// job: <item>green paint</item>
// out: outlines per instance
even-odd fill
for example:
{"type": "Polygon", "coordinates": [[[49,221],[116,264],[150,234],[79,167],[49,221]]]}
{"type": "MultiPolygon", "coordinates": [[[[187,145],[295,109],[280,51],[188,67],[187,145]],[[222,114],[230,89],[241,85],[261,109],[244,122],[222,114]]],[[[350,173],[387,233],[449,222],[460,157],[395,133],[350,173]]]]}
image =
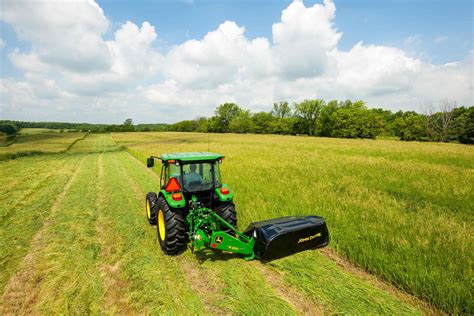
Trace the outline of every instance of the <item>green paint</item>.
{"type": "Polygon", "coordinates": [[[164,161],[175,160],[186,162],[193,161],[214,161],[224,157],[223,155],[215,153],[209,152],[184,152],[180,153],[168,153],[162,154],[160,155],[160,159],[164,161]]]}
{"type": "Polygon", "coordinates": [[[213,210],[203,207],[199,207],[199,202],[194,194],[191,200],[189,213],[185,219],[189,228],[189,233],[191,244],[193,250],[217,249],[235,253],[243,254],[245,259],[250,260],[255,258],[253,247],[255,243],[255,239],[244,235],[237,230],[218,215],[213,210]],[[234,233],[234,237],[222,230],[230,229],[234,233]]]}
{"type": "Polygon", "coordinates": [[[175,208],[181,208],[185,207],[186,203],[184,196],[183,197],[180,201],[176,201],[172,199],[172,194],[174,193],[170,193],[163,189],[163,190],[160,191],[160,196],[163,196],[170,207],[175,208]]]}

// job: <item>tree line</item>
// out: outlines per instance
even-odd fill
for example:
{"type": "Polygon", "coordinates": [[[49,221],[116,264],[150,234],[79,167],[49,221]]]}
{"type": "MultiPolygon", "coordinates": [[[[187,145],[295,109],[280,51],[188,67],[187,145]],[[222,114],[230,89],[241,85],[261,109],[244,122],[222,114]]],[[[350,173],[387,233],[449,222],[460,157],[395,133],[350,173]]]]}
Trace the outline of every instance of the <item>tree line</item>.
{"type": "Polygon", "coordinates": [[[271,111],[252,112],[234,103],[225,103],[218,106],[211,117],[199,117],[193,120],[186,120],[171,124],[140,124],[134,125],[132,119],[126,119],[123,124],[104,124],[45,122],[0,121],[0,132],[9,135],[13,135],[22,128],[40,128],[61,129],[67,131],[87,131],[97,133],[147,131],[169,131],[192,132],[277,134],[288,135],[302,135],[344,138],[369,138],[373,139],[380,135],[398,137],[402,140],[411,141],[434,141],[445,142],[456,141],[461,143],[474,144],[474,107],[457,107],[454,102],[443,101],[436,112],[431,106],[426,113],[422,114],[412,111],[401,111],[395,112],[378,108],[369,109],[363,101],[340,101],[334,100],[327,102],[321,99],[313,99],[291,104],[284,102],[274,103],[271,111]]]}
{"type": "Polygon", "coordinates": [[[84,131],[96,133],[123,132],[146,131],[165,131],[169,130],[170,125],[161,123],[155,124],[142,124],[134,125],[132,119],[126,119],[123,124],[101,124],[79,123],[51,122],[34,122],[22,121],[0,120],[0,133],[3,133],[7,135],[13,135],[23,128],[42,128],[63,130],[65,132],[84,131]]]}
{"type": "Polygon", "coordinates": [[[395,112],[378,108],[369,109],[363,101],[340,101],[334,100],[327,102],[321,99],[301,101],[290,106],[288,102],[282,102],[274,103],[273,108],[270,112],[252,112],[234,103],[225,103],[218,106],[211,118],[201,117],[191,120],[184,120],[171,125],[168,130],[187,132],[242,133],[306,135],[313,136],[347,138],[375,138],[382,135],[398,137],[402,140],[411,141],[440,141],[444,142],[457,141],[461,143],[470,144],[474,143],[474,107],[456,107],[455,102],[443,101],[439,111],[429,110],[428,114],[422,114],[412,111],[401,111],[395,112]]]}

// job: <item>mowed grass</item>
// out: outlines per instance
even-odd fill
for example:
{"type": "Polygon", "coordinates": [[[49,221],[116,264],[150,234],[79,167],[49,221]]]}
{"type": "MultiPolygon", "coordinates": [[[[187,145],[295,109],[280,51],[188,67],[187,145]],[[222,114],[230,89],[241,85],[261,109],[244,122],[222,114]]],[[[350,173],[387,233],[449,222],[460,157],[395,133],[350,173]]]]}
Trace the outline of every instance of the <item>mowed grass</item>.
{"type": "MultiPolygon", "coordinates": [[[[266,135],[227,135],[184,133],[117,133],[112,136],[118,144],[128,145],[131,153],[143,162],[148,155],[169,152],[196,151],[214,151],[226,155],[222,170],[224,179],[235,191],[235,200],[239,214],[239,226],[242,230],[251,222],[287,215],[317,214],[326,217],[331,236],[331,248],[352,262],[372,273],[450,313],[474,314],[474,277],[472,272],[474,253],[474,169],[474,148],[458,144],[410,143],[387,140],[352,140],[266,135]]],[[[304,254],[275,262],[279,268],[289,271],[288,279],[303,292],[321,293],[316,290],[309,290],[303,270],[315,270],[314,259],[305,265],[304,254]]]]}
{"type": "Polygon", "coordinates": [[[58,153],[67,151],[74,143],[84,137],[87,133],[78,132],[59,133],[55,131],[42,130],[42,131],[34,133],[30,132],[24,135],[17,135],[14,143],[5,147],[0,147],[0,160],[41,153],[58,153]]]}
{"type": "Polygon", "coordinates": [[[74,144],[68,151],[68,153],[85,153],[106,152],[120,150],[115,141],[111,138],[109,134],[91,134],[82,140],[74,144]]]}
{"type": "MultiPolygon", "coordinates": [[[[144,207],[145,192],[157,190],[158,177],[145,168],[143,164],[124,151],[115,151],[110,135],[88,135],[85,139],[75,144],[77,153],[29,157],[0,163],[1,185],[9,190],[0,198],[2,254],[0,314],[69,314],[175,314],[180,315],[211,314],[280,315],[308,313],[385,314],[419,314],[423,310],[415,303],[388,290],[377,281],[347,270],[317,251],[306,252],[266,265],[256,262],[247,262],[233,255],[194,254],[187,250],[182,256],[165,256],[158,247],[156,228],[146,222],[144,207]],[[112,151],[102,151],[106,143],[112,151]],[[91,153],[85,153],[87,141],[91,153]]],[[[241,217],[241,223],[245,223],[245,217],[241,217]]]]}
{"type": "Polygon", "coordinates": [[[47,133],[61,133],[65,131],[67,132],[68,130],[55,129],[41,128],[22,128],[19,132],[20,135],[33,135],[47,133]]]}

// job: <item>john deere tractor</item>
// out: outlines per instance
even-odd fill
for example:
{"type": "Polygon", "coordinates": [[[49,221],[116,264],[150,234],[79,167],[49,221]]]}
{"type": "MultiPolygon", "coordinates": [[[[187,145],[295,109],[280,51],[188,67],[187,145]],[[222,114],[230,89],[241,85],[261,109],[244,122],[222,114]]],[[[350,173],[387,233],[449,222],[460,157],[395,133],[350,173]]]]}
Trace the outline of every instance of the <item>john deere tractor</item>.
{"type": "Polygon", "coordinates": [[[263,261],[267,261],[279,258],[308,249],[324,247],[329,243],[329,234],[324,219],[318,216],[307,216],[301,217],[291,216],[259,222],[251,223],[243,233],[237,230],[237,214],[233,199],[234,194],[231,188],[222,182],[219,166],[224,160],[224,155],[208,152],[193,152],[189,153],[173,153],[163,154],[159,157],[152,156],[147,159],[147,167],[152,168],[156,159],[161,159],[161,187],[159,193],[149,192],[146,196],[146,213],[149,224],[157,226],[158,239],[162,250],[169,255],[178,254],[185,250],[189,241],[192,250],[202,251],[206,249],[226,251],[241,254],[245,259],[249,260],[257,257],[263,261]]]}

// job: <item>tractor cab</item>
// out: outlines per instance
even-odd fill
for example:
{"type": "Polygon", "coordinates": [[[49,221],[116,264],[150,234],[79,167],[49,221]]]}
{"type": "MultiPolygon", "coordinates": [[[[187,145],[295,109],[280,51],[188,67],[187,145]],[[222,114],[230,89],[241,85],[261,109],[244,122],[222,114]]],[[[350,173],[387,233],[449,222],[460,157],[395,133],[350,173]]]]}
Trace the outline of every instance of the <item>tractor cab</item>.
{"type": "Polygon", "coordinates": [[[188,192],[207,191],[221,186],[221,178],[219,168],[220,163],[222,163],[224,156],[212,153],[202,153],[178,153],[164,154],[159,157],[162,161],[161,180],[161,185],[164,190],[173,178],[177,181],[182,191],[188,192]]]}
{"type": "Polygon", "coordinates": [[[214,161],[184,161],[173,160],[169,161],[165,161],[162,166],[161,182],[161,186],[165,189],[171,178],[175,178],[182,190],[183,191],[188,192],[207,191],[221,186],[221,179],[219,169],[220,160],[214,161]]]}
{"type": "MultiPolygon", "coordinates": [[[[203,205],[211,206],[216,203],[221,202],[231,202],[233,195],[229,187],[222,182],[219,165],[223,162],[224,156],[220,154],[205,152],[190,152],[188,153],[169,153],[160,155],[159,159],[162,161],[160,180],[160,184],[162,195],[175,207],[181,207],[185,200],[190,200],[194,194],[203,205]]],[[[154,156],[147,159],[147,167],[154,167],[154,156]]]]}

